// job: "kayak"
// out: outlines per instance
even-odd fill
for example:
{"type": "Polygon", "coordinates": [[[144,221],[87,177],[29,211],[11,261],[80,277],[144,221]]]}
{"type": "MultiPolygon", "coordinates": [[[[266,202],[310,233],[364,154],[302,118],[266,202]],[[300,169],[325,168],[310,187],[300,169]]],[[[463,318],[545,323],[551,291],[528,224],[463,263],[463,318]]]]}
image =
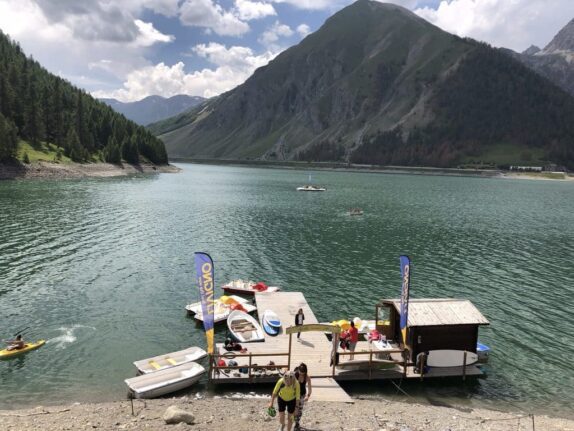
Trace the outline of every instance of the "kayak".
{"type": "Polygon", "coordinates": [[[0,359],[9,359],[31,351],[39,348],[45,344],[46,340],[40,340],[34,343],[26,343],[22,349],[7,350],[7,349],[0,350],[0,359]]]}

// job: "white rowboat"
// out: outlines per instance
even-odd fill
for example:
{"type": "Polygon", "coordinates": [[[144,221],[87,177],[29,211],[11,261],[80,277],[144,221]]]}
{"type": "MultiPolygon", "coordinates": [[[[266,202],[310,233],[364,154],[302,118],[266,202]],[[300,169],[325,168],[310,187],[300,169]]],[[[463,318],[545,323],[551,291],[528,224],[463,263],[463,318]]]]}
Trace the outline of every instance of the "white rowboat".
{"type": "Polygon", "coordinates": [[[133,363],[140,373],[147,374],[191,362],[201,359],[207,355],[206,351],[198,347],[191,347],[187,349],[175,352],[165,354],[146,359],[140,360],[133,363]]]}
{"type": "Polygon", "coordinates": [[[264,334],[261,325],[253,317],[246,313],[241,311],[236,310],[231,312],[227,320],[228,328],[234,338],[241,343],[260,341],[264,341],[264,334]]]}
{"type": "Polygon", "coordinates": [[[190,387],[197,382],[206,371],[202,366],[193,362],[188,363],[155,372],[124,380],[134,398],[153,398],[161,396],[190,387]]]}

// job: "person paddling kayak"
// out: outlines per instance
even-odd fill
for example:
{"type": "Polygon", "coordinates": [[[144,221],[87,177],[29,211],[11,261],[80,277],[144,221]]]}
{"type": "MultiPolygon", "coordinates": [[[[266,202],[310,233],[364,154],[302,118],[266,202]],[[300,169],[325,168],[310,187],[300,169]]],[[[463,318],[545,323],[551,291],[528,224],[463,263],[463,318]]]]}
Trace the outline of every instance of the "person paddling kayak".
{"type": "Polygon", "coordinates": [[[25,343],[23,339],[21,334],[18,334],[15,339],[11,340],[5,340],[6,343],[8,343],[8,347],[6,349],[7,351],[18,350],[22,349],[25,347],[25,343]]]}

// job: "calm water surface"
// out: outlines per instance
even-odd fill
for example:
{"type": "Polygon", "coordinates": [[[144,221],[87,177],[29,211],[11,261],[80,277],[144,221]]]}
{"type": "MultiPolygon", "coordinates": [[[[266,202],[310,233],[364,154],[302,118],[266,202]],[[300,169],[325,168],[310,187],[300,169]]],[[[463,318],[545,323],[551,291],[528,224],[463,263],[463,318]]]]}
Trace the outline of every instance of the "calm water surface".
{"type": "Polygon", "coordinates": [[[30,326],[29,339],[44,338],[49,342],[44,348],[15,360],[0,362],[0,407],[126,398],[125,378],[135,375],[132,361],[194,345],[204,345],[203,331],[184,312],[185,303],[197,300],[193,266],[193,251],[209,251],[215,260],[217,285],[244,276],[282,286],[284,290],[303,291],[319,321],[362,316],[369,319],[379,298],[398,297],[401,285],[398,255],[408,253],[413,261],[412,297],[454,297],[471,299],[492,323],[481,330],[480,339],[493,348],[486,378],[464,384],[460,380],[401,384],[410,397],[402,396],[391,383],[344,386],[354,395],[392,397],[467,407],[480,406],[570,416],[574,398],[574,319],[572,315],[574,288],[574,183],[331,172],[313,172],[314,180],[328,188],[326,193],[296,193],[295,188],[307,181],[307,172],[239,167],[183,165],[179,174],[98,180],[0,182],[0,337],[7,338],[15,329],[30,326]],[[348,207],[363,207],[364,217],[348,217],[348,207]]]}

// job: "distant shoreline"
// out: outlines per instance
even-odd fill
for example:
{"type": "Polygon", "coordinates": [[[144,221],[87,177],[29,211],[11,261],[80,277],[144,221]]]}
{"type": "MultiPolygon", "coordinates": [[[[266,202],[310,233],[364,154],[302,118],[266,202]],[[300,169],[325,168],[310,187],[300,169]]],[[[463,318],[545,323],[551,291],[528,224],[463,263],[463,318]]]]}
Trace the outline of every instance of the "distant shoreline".
{"type": "Polygon", "coordinates": [[[39,179],[51,179],[49,180],[84,178],[101,178],[125,176],[144,173],[144,174],[155,173],[175,173],[181,170],[173,165],[163,165],[143,164],[137,165],[123,164],[122,166],[106,163],[91,163],[87,164],[71,163],[54,163],[41,161],[28,164],[8,164],[0,163],[0,180],[39,179]]]}
{"type": "Polygon", "coordinates": [[[490,169],[435,168],[431,167],[389,166],[353,164],[332,162],[309,162],[287,161],[274,161],[219,159],[194,159],[173,157],[169,160],[175,163],[182,163],[255,167],[300,170],[309,169],[348,172],[382,173],[389,174],[416,175],[447,176],[494,178],[563,181],[574,181],[574,177],[564,173],[563,178],[559,178],[555,173],[519,172],[490,169]]]}

